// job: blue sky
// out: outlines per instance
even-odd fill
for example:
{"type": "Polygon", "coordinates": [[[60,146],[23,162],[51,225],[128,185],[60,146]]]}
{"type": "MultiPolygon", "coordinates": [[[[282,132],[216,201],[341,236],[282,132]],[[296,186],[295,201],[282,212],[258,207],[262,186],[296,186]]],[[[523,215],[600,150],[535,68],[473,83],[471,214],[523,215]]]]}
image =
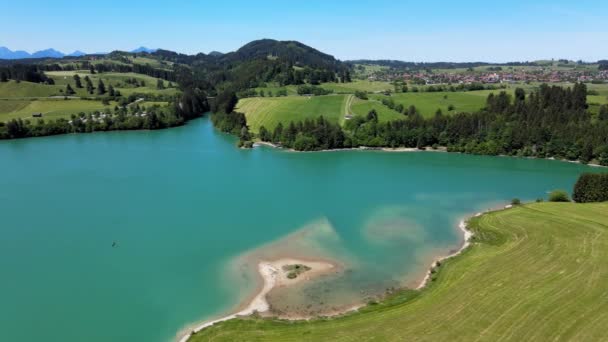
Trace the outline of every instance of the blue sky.
{"type": "Polygon", "coordinates": [[[581,59],[589,61],[608,58],[608,1],[563,0],[541,1],[433,1],[387,1],[383,0],[367,1],[320,1],[316,0],[300,1],[229,1],[162,1],[158,0],[138,1],[125,0],[85,1],[21,1],[8,1],[2,5],[3,15],[0,34],[0,46],[32,52],[51,47],[68,53],[76,49],[88,52],[110,51],[116,49],[129,50],[142,45],[153,48],[159,47],[185,53],[208,52],[215,50],[225,52],[232,51],[252,40],[263,38],[300,41],[342,59],[368,58],[375,59],[395,59],[411,61],[506,61],[557,58],[581,59]]]}

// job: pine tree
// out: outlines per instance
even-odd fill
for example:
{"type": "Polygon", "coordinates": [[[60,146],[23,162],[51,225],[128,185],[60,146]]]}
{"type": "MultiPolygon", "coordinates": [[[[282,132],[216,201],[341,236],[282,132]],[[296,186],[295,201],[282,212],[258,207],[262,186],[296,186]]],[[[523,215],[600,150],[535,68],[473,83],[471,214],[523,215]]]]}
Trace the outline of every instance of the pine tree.
{"type": "Polygon", "coordinates": [[[106,92],[105,85],[101,79],[100,79],[98,83],[97,90],[97,94],[100,95],[104,95],[106,92]]]}
{"type": "Polygon", "coordinates": [[[76,88],[83,88],[82,83],[81,85],[81,80],[79,76],[80,75],[75,74],[73,77],[74,79],[76,88]]]}
{"type": "Polygon", "coordinates": [[[90,94],[93,94],[94,87],[93,86],[91,79],[87,76],[85,76],[85,80],[87,92],[90,94]]]}
{"type": "Polygon", "coordinates": [[[6,73],[5,72],[1,72],[3,73],[0,73],[0,82],[8,82],[8,77],[6,73]]]}
{"type": "Polygon", "coordinates": [[[75,92],[71,86],[69,85],[71,84],[67,84],[65,94],[69,96],[70,95],[74,95],[75,93],[75,92]]]}

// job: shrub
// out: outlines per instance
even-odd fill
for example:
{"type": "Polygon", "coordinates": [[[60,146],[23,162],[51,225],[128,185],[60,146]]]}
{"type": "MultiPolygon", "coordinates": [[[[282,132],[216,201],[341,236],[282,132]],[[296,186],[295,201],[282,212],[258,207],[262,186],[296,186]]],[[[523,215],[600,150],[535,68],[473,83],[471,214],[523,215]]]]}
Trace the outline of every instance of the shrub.
{"type": "Polygon", "coordinates": [[[586,173],[581,175],[574,186],[573,197],[573,201],[580,203],[601,202],[608,201],[608,174],[598,174],[586,173]]]}
{"type": "Polygon", "coordinates": [[[560,190],[553,190],[549,195],[549,201],[552,202],[569,202],[570,200],[568,195],[566,191],[560,190]]]}
{"type": "Polygon", "coordinates": [[[519,198],[515,198],[511,200],[511,205],[516,206],[516,205],[520,205],[521,203],[520,199],[519,198]]]}

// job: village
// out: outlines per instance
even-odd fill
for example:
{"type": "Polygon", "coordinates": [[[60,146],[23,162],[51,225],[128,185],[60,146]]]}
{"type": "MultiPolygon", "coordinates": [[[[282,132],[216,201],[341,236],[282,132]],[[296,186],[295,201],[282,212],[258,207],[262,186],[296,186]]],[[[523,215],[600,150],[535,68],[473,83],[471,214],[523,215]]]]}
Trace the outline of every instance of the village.
{"type": "Polygon", "coordinates": [[[557,70],[550,68],[541,67],[532,69],[518,69],[511,67],[499,67],[488,67],[485,71],[479,70],[469,69],[463,72],[425,69],[412,71],[406,70],[384,70],[373,73],[367,79],[371,81],[387,81],[391,82],[400,80],[408,83],[420,85],[455,84],[471,84],[475,83],[488,84],[531,83],[535,82],[546,83],[582,82],[589,83],[603,83],[608,82],[608,70],[577,69],[567,70],[557,70]]]}

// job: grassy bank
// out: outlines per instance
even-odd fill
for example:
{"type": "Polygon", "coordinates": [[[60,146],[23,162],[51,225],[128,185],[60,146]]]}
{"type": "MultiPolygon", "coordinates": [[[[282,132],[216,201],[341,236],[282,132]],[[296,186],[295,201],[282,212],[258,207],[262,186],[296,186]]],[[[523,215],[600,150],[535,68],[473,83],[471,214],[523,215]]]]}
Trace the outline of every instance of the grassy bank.
{"type": "Polygon", "coordinates": [[[471,220],[469,226],[476,234],[472,246],[459,256],[443,263],[429,287],[421,291],[404,291],[379,304],[369,306],[361,312],[340,318],[307,322],[289,322],[251,318],[231,320],[211,327],[198,333],[191,341],[226,341],[239,340],[254,341],[339,340],[343,341],[384,340],[466,341],[477,340],[493,341],[500,340],[604,340],[608,338],[608,308],[605,304],[608,293],[608,219],[608,203],[583,205],[567,203],[540,203],[492,213],[471,220]]]}

